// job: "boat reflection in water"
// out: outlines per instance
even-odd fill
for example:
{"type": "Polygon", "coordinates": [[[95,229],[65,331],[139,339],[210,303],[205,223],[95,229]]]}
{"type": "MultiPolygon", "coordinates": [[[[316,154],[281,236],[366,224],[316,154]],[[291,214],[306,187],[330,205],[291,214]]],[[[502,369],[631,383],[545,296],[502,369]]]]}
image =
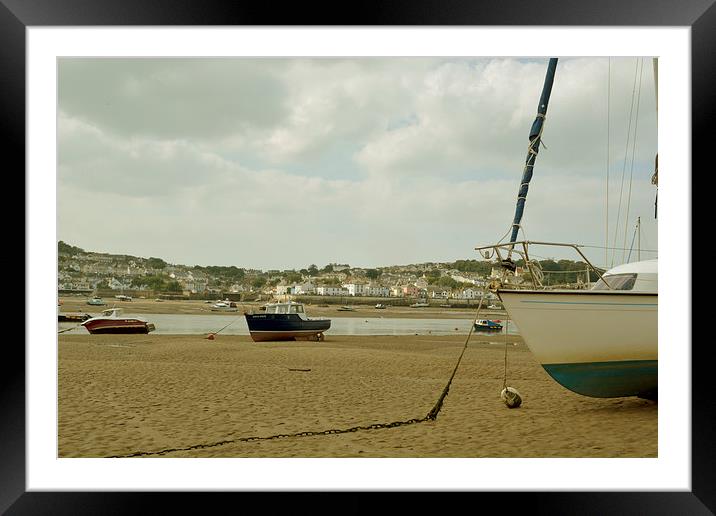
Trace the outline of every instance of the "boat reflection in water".
{"type": "Polygon", "coordinates": [[[291,301],[279,303],[269,303],[265,305],[265,311],[259,314],[245,313],[245,317],[251,337],[255,342],[272,341],[301,340],[311,340],[320,341],[324,340],[323,332],[329,329],[331,325],[331,320],[323,318],[308,318],[305,313],[304,304],[291,301]]]}

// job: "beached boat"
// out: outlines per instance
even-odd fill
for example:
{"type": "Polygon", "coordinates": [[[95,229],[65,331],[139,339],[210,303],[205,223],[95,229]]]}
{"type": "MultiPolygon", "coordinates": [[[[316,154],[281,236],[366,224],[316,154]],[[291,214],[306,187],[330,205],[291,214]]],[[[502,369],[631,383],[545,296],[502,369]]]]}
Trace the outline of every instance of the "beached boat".
{"type": "Polygon", "coordinates": [[[415,308],[421,308],[428,307],[431,305],[427,302],[416,302],[418,303],[411,304],[410,307],[415,308]]]}
{"type": "Polygon", "coordinates": [[[136,317],[124,317],[122,308],[112,308],[102,311],[102,316],[93,317],[82,322],[81,325],[87,329],[90,334],[145,334],[155,330],[154,324],[149,322],[144,319],[136,317]]]}
{"type": "Polygon", "coordinates": [[[323,318],[308,318],[306,314],[302,303],[290,301],[277,303],[269,303],[265,305],[265,312],[257,314],[251,313],[245,313],[246,320],[252,339],[257,342],[270,341],[301,340],[312,340],[321,341],[325,339],[323,333],[330,328],[331,320],[323,318]]]}
{"type": "Polygon", "coordinates": [[[91,305],[98,306],[102,306],[106,305],[106,304],[101,297],[95,296],[87,300],[86,304],[91,305]]]}
{"type": "Polygon", "coordinates": [[[82,313],[58,313],[58,322],[81,322],[89,319],[92,317],[90,314],[82,313]]]}
{"type": "Polygon", "coordinates": [[[356,309],[351,306],[342,306],[337,309],[339,311],[356,311],[354,310],[356,309]]]}
{"type": "Polygon", "coordinates": [[[387,306],[381,303],[379,303],[375,305],[376,310],[377,309],[385,309],[386,307],[387,306]]]}
{"type": "MultiPolygon", "coordinates": [[[[658,264],[657,259],[624,264],[610,269],[603,274],[591,264],[576,244],[516,241],[535,158],[537,154],[557,60],[551,58],[536,120],[530,132],[530,146],[521,184],[509,243],[475,248],[480,251],[492,249],[507,276],[515,271],[515,263],[511,257],[514,252],[522,258],[534,282],[533,289],[503,289],[500,280],[493,287],[510,317],[516,324],[527,346],[550,376],[565,388],[582,395],[602,398],[636,396],[651,399],[657,398],[658,382],[658,264]],[[600,279],[590,290],[547,290],[541,284],[542,273],[537,263],[529,259],[530,245],[562,246],[572,247],[600,279]]],[[[487,258],[490,251],[482,253],[487,258]]]]}
{"type": "Polygon", "coordinates": [[[498,331],[503,328],[502,324],[498,321],[486,319],[477,319],[474,323],[474,329],[479,331],[481,330],[498,331]]]}
{"type": "Polygon", "coordinates": [[[606,272],[591,290],[497,290],[498,294],[511,318],[515,321],[527,345],[545,370],[560,384],[577,393],[594,397],[639,396],[649,398],[655,396],[657,388],[658,354],[658,282],[657,259],[620,265],[606,272]]]}
{"type": "Polygon", "coordinates": [[[232,312],[237,312],[238,308],[235,302],[227,301],[220,301],[212,305],[211,311],[232,312]]]}

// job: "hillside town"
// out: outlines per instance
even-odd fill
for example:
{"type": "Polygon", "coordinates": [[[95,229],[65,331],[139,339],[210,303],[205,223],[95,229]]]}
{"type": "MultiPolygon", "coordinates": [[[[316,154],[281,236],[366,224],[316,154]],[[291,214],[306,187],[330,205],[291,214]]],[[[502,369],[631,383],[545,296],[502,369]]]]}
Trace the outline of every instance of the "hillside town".
{"type": "MultiPolygon", "coordinates": [[[[401,265],[373,268],[353,267],[348,264],[331,263],[321,268],[314,265],[298,270],[264,270],[226,266],[191,266],[168,263],[159,258],[148,258],[86,251],[60,241],[58,247],[58,292],[65,294],[86,294],[111,291],[120,294],[144,297],[182,297],[188,299],[211,299],[228,297],[249,300],[267,296],[304,295],[335,297],[412,298],[418,299],[467,300],[478,299],[487,293],[487,284],[500,273],[490,261],[462,260],[456,262],[401,265]]],[[[524,269],[519,266],[515,272],[514,283],[521,283],[529,279],[524,269]]],[[[575,271],[576,282],[580,275],[575,271]]]]}

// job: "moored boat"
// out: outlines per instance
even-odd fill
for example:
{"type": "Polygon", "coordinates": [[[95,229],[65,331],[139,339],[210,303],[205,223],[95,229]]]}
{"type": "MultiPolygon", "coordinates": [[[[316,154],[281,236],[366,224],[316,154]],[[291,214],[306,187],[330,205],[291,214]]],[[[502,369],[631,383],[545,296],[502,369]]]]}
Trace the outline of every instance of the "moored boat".
{"type": "MultiPolygon", "coordinates": [[[[527,194],[540,144],[545,117],[558,59],[552,58],[549,62],[537,115],[529,134],[530,143],[519,191],[509,242],[477,248],[486,259],[494,254],[502,269],[502,278],[491,283],[489,288],[496,292],[509,316],[515,322],[526,345],[548,374],[563,387],[581,395],[605,398],[635,396],[656,400],[658,389],[658,263],[656,259],[622,264],[603,273],[591,264],[578,245],[561,243],[517,241],[527,194]],[[540,264],[528,256],[531,245],[572,247],[588,267],[599,279],[591,289],[549,290],[540,283],[543,276],[540,264]],[[503,285],[503,278],[508,285],[518,266],[512,259],[513,252],[520,257],[533,283],[533,289],[517,289],[503,285]]],[[[657,184],[657,168],[651,182],[657,184]]],[[[654,59],[655,77],[657,64],[654,59]]]]}
{"type": "Polygon", "coordinates": [[[228,300],[220,301],[212,305],[211,311],[232,312],[237,312],[238,310],[236,303],[228,300]]]}
{"type": "Polygon", "coordinates": [[[484,330],[497,331],[502,330],[503,327],[501,323],[498,321],[486,319],[477,319],[474,323],[474,330],[484,330]]]}
{"type": "Polygon", "coordinates": [[[269,303],[265,305],[265,312],[256,314],[252,313],[245,313],[246,320],[252,339],[257,342],[272,341],[301,340],[314,340],[319,341],[324,340],[323,332],[330,328],[331,320],[323,318],[307,318],[303,303],[289,301],[278,303],[269,303]]]}
{"type": "Polygon", "coordinates": [[[86,302],[88,305],[101,306],[107,305],[106,304],[101,297],[95,296],[89,299],[86,302]]]}
{"type": "Polygon", "coordinates": [[[82,322],[81,325],[87,329],[90,334],[146,334],[155,330],[154,324],[149,322],[144,319],[136,317],[127,317],[123,315],[123,309],[119,308],[112,308],[102,311],[102,316],[93,317],[82,322]]]}
{"type": "Polygon", "coordinates": [[[594,397],[639,396],[652,399],[656,394],[658,383],[658,288],[657,259],[621,265],[606,272],[591,290],[497,290],[498,294],[510,316],[518,326],[526,344],[549,375],[563,386],[579,394],[594,397]]]}
{"type": "Polygon", "coordinates": [[[58,322],[81,322],[89,319],[92,317],[90,314],[82,313],[59,313],[58,316],[58,322]]]}

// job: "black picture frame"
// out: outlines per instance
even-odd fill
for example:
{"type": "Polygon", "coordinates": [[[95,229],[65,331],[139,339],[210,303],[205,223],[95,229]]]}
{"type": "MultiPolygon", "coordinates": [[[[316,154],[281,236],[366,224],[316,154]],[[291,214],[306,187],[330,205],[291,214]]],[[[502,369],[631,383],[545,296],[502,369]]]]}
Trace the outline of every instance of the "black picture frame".
{"type": "MultiPolygon", "coordinates": [[[[710,147],[707,143],[708,126],[715,111],[711,93],[716,80],[716,0],[603,0],[599,2],[567,0],[481,2],[422,0],[323,5],[251,3],[177,0],[0,0],[0,85],[6,170],[25,169],[26,50],[25,29],[32,26],[202,25],[206,26],[253,25],[323,25],[530,26],[687,26],[691,28],[692,110],[692,163],[705,163],[709,172],[713,164],[703,159],[710,147]]],[[[692,347],[692,458],[692,490],[688,492],[575,492],[455,493],[450,503],[460,504],[477,497],[481,504],[493,502],[512,512],[517,507],[541,514],[713,514],[716,509],[716,461],[714,400],[710,392],[709,353],[706,341],[692,347]]],[[[0,512],[11,514],[110,514],[148,512],[155,501],[167,512],[174,506],[206,512],[207,497],[243,496],[242,507],[250,507],[255,493],[190,493],[104,492],[26,492],[25,423],[25,350],[8,348],[2,368],[0,398],[0,512]]],[[[326,500],[322,493],[293,493],[290,502],[275,493],[261,498],[261,509],[270,511],[277,503],[304,512],[317,500],[326,500]]],[[[380,494],[348,492],[339,512],[360,512],[381,507],[380,494]]],[[[411,493],[399,501],[401,509],[431,510],[425,493],[411,493]]]]}

